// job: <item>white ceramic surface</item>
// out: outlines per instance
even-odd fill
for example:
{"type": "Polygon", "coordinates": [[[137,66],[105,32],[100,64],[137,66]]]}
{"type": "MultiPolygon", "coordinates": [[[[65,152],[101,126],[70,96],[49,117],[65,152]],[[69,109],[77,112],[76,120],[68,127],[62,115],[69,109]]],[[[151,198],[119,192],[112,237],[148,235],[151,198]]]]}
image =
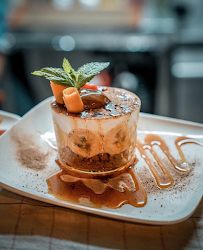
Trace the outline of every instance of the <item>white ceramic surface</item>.
{"type": "Polygon", "coordinates": [[[11,128],[18,120],[20,120],[21,117],[15,114],[10,113],[5,111],[0,110],[0,130],[7,130],[11,128]]]}
{"type": "MultiPolygon", "coordinates": [[[[28,112],[17,124],[0,137],[0,160],[1,164],[0,173],[0,185],[4,188],[11,191],[37,200],[90,213],[117,219],[148,224],[156,224],[160,225],[180,222],[188,218],[194,211],[201,200],[203,193],[203,147],[193,144],[188,144],[181,147],[187,160],[192,166],[192,175],[188,176],[188,180],[184,183],[180,182],[176,187],[172,187],[147,194],[148,198],[147,204],[143,207],[137,208],[130,205],[125,205],[118,209],[111,209],[104,207],[100,209],[81,205],[59,200],[49,194],[46,179],[53,174],[58,172],[59,168],[55,162],[56,150],[52,149],[42,138],[44,134],[48,132],[52,135],[53,131],[52,119],[50,109],[50,103],[53,98],[48,98],[28,112]],[[46,167],[42,170],[35,170],[23,167],[17,160],[16,155],[17,147],[12,138],[13,133],[23,138],[26,134],[44,153],[51,152],[50,157],[46,167]]],[[[174,142],[177,137],[182,135],[192,137],[203,143],[203,125],[191,122],[174,119],[141,113],[138,130],[138,138],[141,142],[147,133],[153,133],[159,135],[166,141],[171,153],[176,159],[181,160],[176,148],[174,142]]],[[[135,167],[138,178],[142,181],[139,174],[146,165],[144,161],[140,156],[139,152],[136,152],[139,160],[135,167]]],[[[147,173],[152,178],[150,171],[147,173]]],[[[146,183],[143,183],[144,188],[146,183]]]]}

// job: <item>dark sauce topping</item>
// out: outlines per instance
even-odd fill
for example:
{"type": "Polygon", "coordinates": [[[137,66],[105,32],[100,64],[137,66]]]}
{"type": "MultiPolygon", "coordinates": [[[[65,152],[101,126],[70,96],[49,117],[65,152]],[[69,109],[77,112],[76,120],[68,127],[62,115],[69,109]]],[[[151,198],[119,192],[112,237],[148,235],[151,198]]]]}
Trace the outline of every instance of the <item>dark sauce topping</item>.
{"type": "Polygon", "coordinates": [[[92,90],[81,90],[79,91],[85,107],[85,110],[82,112],[77,114],[69,113],[66,108],[63,104],[58,104],[55,100],[51,106],[55,112],[74,117],[79,117],[85,119],[100,119],[121,116],[131,112],[140,108],[140,102],[139,98],[135,95],[125,90],[115,88],[107,87],[100,87],[98,91],[92,90]]]}
{"type": "Polygon", "coordinates": [[[84,107],[86,110],[89,109],[96,109],[104,107],[104,106],[110,102],[110,101],[106,95],[101,92],[103,91],[99,91],[87,89],[83,89],[79,91],[80,93],[80,95],[84,105],[84,107]]]}

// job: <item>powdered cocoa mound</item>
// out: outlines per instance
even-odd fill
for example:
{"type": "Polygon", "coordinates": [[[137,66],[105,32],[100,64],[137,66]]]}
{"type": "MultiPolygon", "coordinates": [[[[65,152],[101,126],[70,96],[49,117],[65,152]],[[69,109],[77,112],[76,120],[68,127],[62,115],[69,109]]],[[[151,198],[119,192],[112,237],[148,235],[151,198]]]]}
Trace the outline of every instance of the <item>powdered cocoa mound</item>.
{"type": "Polygon", "coordinates": [[[42,170],[47,166],[47,162],[49,157],[49,153],[45,153],[42,151],[44,151],[40,146],[35,143],[34,138],[30,135],[24,135],[14,132],[11,134],[11,138],[14,143],[16,147],[16,157],[18,161],[22,166],[30,169],[37,170],[37,171],[42,170]]]}

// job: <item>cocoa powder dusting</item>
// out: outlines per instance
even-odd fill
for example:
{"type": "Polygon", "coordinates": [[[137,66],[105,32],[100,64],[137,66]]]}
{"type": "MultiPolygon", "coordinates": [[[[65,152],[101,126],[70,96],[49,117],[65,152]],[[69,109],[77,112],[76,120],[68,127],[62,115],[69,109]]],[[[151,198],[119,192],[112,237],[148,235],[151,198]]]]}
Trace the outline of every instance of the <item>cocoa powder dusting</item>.
{"type": "Polygon", "coordinates": [[[42,170],[47,166],[47,162],[49,158],[50,153],[44,153],[42,148],[34,142],[34,139],[29,135],[20,135],[20,137],[17,133],[13,132],[11,136],[12,140],[16,145],[17,152],[16,150],[16,157],[19,163],[23,166],[27,168],[32,169],[37,171],[42,170]]]}
{"type": "Polygon", "coordinates": [[[162,160],[162,161],[167,168],[169,169],[174,181],[174,183],[169,187],[165,189],[166,188],[160,188],[157,184],[154,177],[147,166],[143,166],[142,171],[138,171],[140,170],[138,169],[135,170],[141,182],[144,187],[147,194],[160,194],[166,191],[170,191],[175,194],[176,194],[183,191],[189,185],[190,185],[191,178],[193,177],[194,173],[194,167],[195,163],[188,163],[188,171],[184,173],[179,172],[172,167],[170,163],[169,163],[163,159],[162,160]]]}

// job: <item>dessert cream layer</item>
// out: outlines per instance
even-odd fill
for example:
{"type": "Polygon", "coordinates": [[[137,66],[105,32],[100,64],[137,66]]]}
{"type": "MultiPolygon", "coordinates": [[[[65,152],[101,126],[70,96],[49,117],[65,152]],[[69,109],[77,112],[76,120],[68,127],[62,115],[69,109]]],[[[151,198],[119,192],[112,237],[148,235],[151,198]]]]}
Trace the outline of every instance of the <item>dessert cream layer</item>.
{"type": "Polygon", "coordinates": [[[58,155],[60,164],[64,167],[71,167],[87,171],[94,171],[98,172],[103,171],[107,171],[131,164],[131,163],[135,157],[135,148],[137,133],[137,126],[140,108],[140,100],[136,95],[125,90],[113,88],[101,88],[100,91],[106,95],[110,101],[110,102],[100,109],[89,109],[79,114],[68,113],[65,107],[54,102],[51,104],[58,149],[58,155]]]}

